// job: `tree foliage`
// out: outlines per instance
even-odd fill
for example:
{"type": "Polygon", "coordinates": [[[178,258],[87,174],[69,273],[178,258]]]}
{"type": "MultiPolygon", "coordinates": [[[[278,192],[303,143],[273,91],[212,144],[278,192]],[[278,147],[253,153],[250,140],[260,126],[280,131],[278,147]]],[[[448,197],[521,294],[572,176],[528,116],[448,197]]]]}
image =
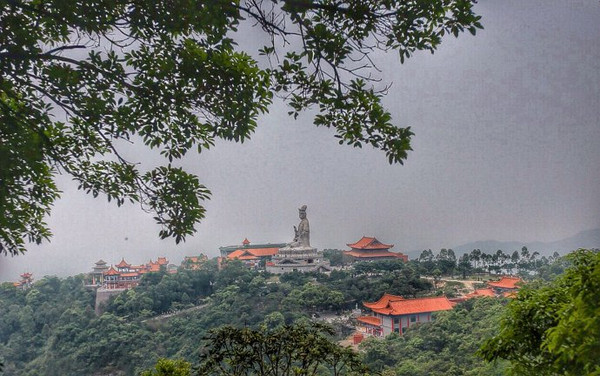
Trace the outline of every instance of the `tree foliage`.
{"type": "Polygon", "coordinates": [[[279,327],[271,331],[255,330],[248,328],[239,329],[234,327],[226,326],[210,332],[205,350],[201,356],[201,362],[198,374],[205,376],[215,375],[224,376],[254,375],[259,376],[276,376],[327,375],[338,376],[352,374],[367,375],[367,369],[360,361],[358,354],[349,348],[343,348],[332,342],[326,335],[334,334],[328,326],[315,324],[309,326],[299,325],[279,327]]]}
{"type": "Polygon", "coordinates": [[[192,367],[191,363],[185,361],[180,359],[178,360],[173,360],[162,358],[158,360],[153,370],[147,370],[141,373],[141,376],[191,376],[192,367]]]}
{"type": "Polygon", "coordinates": [[[487,360],[506,359],[511,361],[514,374],[521,375],[537,374],[542,375],[562,374],[567,375],[600,374],[600,299],[600,253],[586,250],[579,250],[566,257],[573,263],[565,272],[553,281],[526,286],[520,290],[518,296],[508,306],[498,335],[487,341],[480,351],[481,355],[487,360]]]}
{"type": "Polygon", "coordinates": [[[93,0],[82,2],[16,0],[0,0],[0,230],[0,252],[14,254],[25,251],[25,239],[38,243],[52,235],[43,220],[60,193],[54,182],[56,173],[67,173],[78,182],[79,188],[96,196],[101,194],[121,205],[128,201],[140,203],[161,226],[160,238],[173,237],[178,242],[190,235],[205,213],[202,203],[210,194],[197,177],[172,164],[191,150],[204,151],[220,139],[244,142],[254,132],[259,114],[267,112],[275,94],[284,100],[294,117],[307,108],[315,108],[314,125],[333,128],[340,143],[360,147],[367,144],[384,151],[390,163],[402,163],[411,147],[412,130],[393,124],[390,113],[380,103],[385,90],[374,89],[372,51],[397,51],[402,62],[417,50],[434,51],[445,34],[474,33],[482,26],[472,9],[474,0],[438,0],[426,1],[374,0],[346,1],[274,0],[204,1],[93,0]],[[134,142],[159,150],[166,160],[163,166],[147,166],[127,159],[128,144],[134,142]],[[247,44],[238,44],[240,29],[254,25],[256,33],[270,42],[257,51],[247,49],[247,44]]]}
{"type": "MultiPolygon", "coordinates": [[[[103,314],[98,317],[94,312],[94,293],[84,287],[84,275],[65,279],[46,277],[34,282],[30,289],[19,289],[8,283],[0,285],[0,358],[4,364],[4,375],[9,376],[105,374],[137,374],[154,366],[153,372],[159,372],[157,365],[162,364],[167,371],[173,361],[158,362],[159,358],[179,359],[196,364],[200,353],[200,340],[207,335],[208,330],[226,325],[263,331],[280,329],[286,325],[309,322],[315,311],[333,313],[341,308],[354,308],[357,302],[377,300],[385,291],[406,296],[422,293],[418,277],[410,269],[356,276],[347,271],[334,271],[330,276],[296,275],[277,284],[274,277],[258,271],[245,268],[239,261],[230,263],[222,270],[218,271],[215,264],[208,263],[200,270],[181,270],[175,274],[159,272],[145,274],[140,284],[110,299],[103,314]]],[[[336,336],[345,336],[343,324],[336,324],[336,336]]],[[[425,282],[421,285],[426,290],[431,286],[425,282]]]]}

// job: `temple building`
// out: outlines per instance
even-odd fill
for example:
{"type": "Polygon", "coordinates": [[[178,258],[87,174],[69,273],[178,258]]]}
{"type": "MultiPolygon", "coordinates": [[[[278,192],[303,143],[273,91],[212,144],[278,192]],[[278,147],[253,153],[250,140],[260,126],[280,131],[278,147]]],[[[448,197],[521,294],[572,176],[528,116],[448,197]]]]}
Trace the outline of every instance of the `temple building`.
{"type": "Polygon", "coordinates": [[[14,286],[21,289],[27,289],[31,286],[33,282],[33,278],[32,273],[26,272],[20,275],[21,278],[20,281],[16,282],[13,283],[13,287],[14,286]]]}
{"type": "Polygon", "coordinates": [[[273,256],[277,254],[278,248],[271,248],[251,248],[239,249],[229,254],[226,258],[228,260],[241,260],[245,265],[250,267],[257,268],[266,264],[273,256]]]}
{"type": "Polygon", "coordinates": [[[106,262],[101,259],[101,260],[97,261],[94,266],[92,271],[89,275],[91,278],[91,285],[102,285],[104,282],[104,273],[108,271],[109,267],[108,267],[106,262]]]}
{"type": "Polygon", "coordinates": [[[331,268],[328,260],[324,259],[323,253],[314,248],[301,248],[285,247],[278,250],[277,254],[272,257],[272,261],[266,261],[266,271],[275,274],[283,274],[291,272],[310,272],[327,273],[331,271],[331,268]]]}
{"type": "Polygon", "coordinates": [[[410,327],[421,323],[430,322],[432,313],[452,309],[453,305],[445,296],[437,297],[429,297],[413,299],[406,299],[400,296],[388,294],[384,294],[378,301],[370,303],[364,301],[363,306],[371,311],[370,315],[362,316],[358,317],[359,327],[359,331],[376,336],[386,336],[394,332],[401,334],[410,327]]]}
{"type": "Polygon", "coordinates": [[[511,298],[515,297],[520,285],[523,281],[517,277],[508,277],[504,276],[498,281],[490,281],[487,288],[477,289],[473,293],[468,294],[461,298],[453,299],[453,301],[463,301],[467,299],[475,298],[480,297],[506,297],[511,298]]]}
{"type": "Polygon", "coordinates": [[[272,250],[275,254],[279,248],[286,246],[286,243],[280,243],[270,244],[272,243],[251,245],[249,240],[246,237],[240,245],[224,246],[219,248],[221,257],[225,259],[232,253],[239,251],[248,250],[272,250]]]}
{"type": "Polygon", "coordinates": [[[151,272],[157,272],[164,268],[167,272],[168,268],[168,260],[164,257],[160,257],[155,261],[149,260],[148,263],[140,265],[133,265],[126,262],[123,257],[119,263],[114,266],[107,267],[103,260],[99,260],[91,273],[88,274],[91,279],[92,284],[102,288],[111,290],[118,289],[127,289],[137,286],[142,278],[143,274],[151,272]],[[103,273],[99,274],[100,270],[103,273]]]}
{"type": "Polygon", "coordinates": [[[505,297],[514,297],[523,281],[518,277],[503,276],[499,281],[488,282],[489,289],[490,287],[497,295],[501,295],[505,297]]]}
{"type": "Polygon", "coordinates": [[[200,255],[196,256],[185,256],[182,262],[180,267],[181,269],[192,270],[198,270],[208,261],[208,257],[202,253],[200,255]]]}
{"type": "Polygon", "coordinates": [[[394,260],[398,259],[408,262],[408,256],[398,252],[399,253],[388,251],[395,245],[382,243],[374,237],[364,237],[355,243],[347,244],[351,249],[350,251],[344,251],[344,256],[351,261],[363,261],[386,260],[394,260]]]}

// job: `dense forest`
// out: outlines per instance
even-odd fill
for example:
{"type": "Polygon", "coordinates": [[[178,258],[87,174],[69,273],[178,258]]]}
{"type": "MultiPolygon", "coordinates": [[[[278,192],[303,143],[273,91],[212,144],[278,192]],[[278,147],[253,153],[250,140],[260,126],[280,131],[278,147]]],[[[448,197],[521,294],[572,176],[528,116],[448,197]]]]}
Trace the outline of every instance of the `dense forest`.
{"type": "MultiPolygon", "coordinates": [[[[193,365],[198,363],[212,329],[228,326],[263,331],[278,331],[286,325],[311,323],[331,316],[329,338],[333,343],[353,333],[352,321],[342,315],[365,301],[375,301],[385,293],[413,297],[456,293],[458,282],[437,283],[438,277],[423,278],[424,275],[435,275],[447,264],[447,258],[436,255],[430,260],[426,257],[407,263],[392,261],[359,263],[350,268],[335,270],[329,275],[292,273],[278,276],[247,268],[239,261],[231,262],[219,272],[214,261],[206,262],[200,270],[182,270],[174,274],[163,272],[145,274],[139,286],[111,298],[99,317],[94,311],[94,291],[86,288],[83,275],[68,278],[44,277],[27,289],[19,289],[8,283],[0,285],[0,351],[4,375],[134,375],[154,367],[161,358],[181,359],[193,365]]],[[[498,333],[509,299],[479,298],[460,303],[452,310],[435,314],[434,322],[412,328],[403,336],[391,335],[383,339],[368,338],[359,346],[359,357],[371,371],[389,375],[501,375],[510,365],[499,355],[494,362],[485,362],[477,352],[483,343],[498,333]]],[[[568,259],[558,258],[539,263],[530,278],[553,281],[572,263],[568,259]]],[[[454,268],[446,271],[449,277],[460,272],[457,259],[454,268]]],[[[469,271],[481,272],[483,267],[473,267],[469,271]]]]}
{"type": "MultiPolygon", "coordinates": [[[[84,287],[84,275],[66,278],[44,277],[25,290],[18,289],[7,283],[0,286],[0,352],[3,358],[5,375],[74,375],[121,371],[127,374],[136,374],[152,366],[160,357],[183,358],[192,361],[197,359],[202,340],[209,329],[225,325],[257,327],[263,324],[271,329],[281,325],[309,319],[318,312],[327,311],[334,313],[352,307],[364,300],[375,300],[385,292],[409,296],[428,293],[432,288],[431,283],[421,279],[414,267],[392,262],[376,274],[357,271],[334,271],[330,276],[293,273],[277,278],[255,270],[248,269],[238,262],[233,262],[221,271],[217,271],[216,264],[208,263],[200,270],[182,270],[175,274],[151,273],[145,275],[139,286],[124,292],[111,299],[100,317],[94,313],[94,292],[84,287]]],[[[343,326],[337,332],[342,335],[343,326]]]]}

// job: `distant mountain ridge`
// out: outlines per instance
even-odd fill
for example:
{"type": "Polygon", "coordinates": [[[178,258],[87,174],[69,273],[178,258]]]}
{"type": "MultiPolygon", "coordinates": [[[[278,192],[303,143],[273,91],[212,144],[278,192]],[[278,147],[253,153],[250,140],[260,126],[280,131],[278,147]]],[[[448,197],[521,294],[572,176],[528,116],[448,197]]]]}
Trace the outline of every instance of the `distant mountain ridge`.
{"type": "MultiPolygon", "coordinates": [[[[575,235],[564,239],[552,242],[538,242],[498,241],[492,240],[472,242],[450,248],[454,250],[457,255],[461,255],[465,253],[470,252],[474,249],[479,249],[483,252],[489,253],[494,252],[500,249],[505,252],[511,252],[515,250],[519,250],[525,245],[531,253],[536,251],[543,255],[547,255],[556,251],[561,254],[565,254],[573,250],[580,248],[600,248],[600,228],[582,231],[575,235]]],[[[423,250],[414,251],[408,252],[409,258],[413,259],[417,258],[423,250]]]]}

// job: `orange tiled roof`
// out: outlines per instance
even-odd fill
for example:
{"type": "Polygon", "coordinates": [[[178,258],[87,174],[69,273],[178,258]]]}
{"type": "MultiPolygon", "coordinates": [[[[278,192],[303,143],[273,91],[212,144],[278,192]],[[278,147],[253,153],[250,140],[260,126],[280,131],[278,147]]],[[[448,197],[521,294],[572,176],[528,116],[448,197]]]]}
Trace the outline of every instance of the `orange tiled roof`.
{"type": "Polygon", "coordinates": [[[261,257],[271,256],[277,254],[278,250],[277,248],[249,248],[247,249],[238,249],[231,253],[226,257],[229,259],[255,259],[261,257]]]}
{"type": "Polygon", "coordinates": [[[238,249],[226,256],[228,257],[225,258],[230,259],[235,259],[243,255],[245,252],[244,250],[240,250],[238,249]]]}
{"type": "Polygon", "coordinates": [[[402,300],[406,300],[402,296],[398,296],[390,294],[385,293],[378,301],[370,303],[368,302],[363,302],[363,305],[368,308],[373,309],[380,309],[384,308],[388,306],[390,302],[395,301],[402,300]]]}
{"type": "Polygon", "coordinates": [[[495,297],[495,294],[493,290],[489,288],[484,288],[486,289],[478,289],[476,290],[472,293],[466,295],[466,298],[483,297],[495,297]]]}
{"type": "Polygon", "coordinates": [[[246,237],[243,242],[241,243],[245,246],[250,244],[250,242],[246,237]]]}
{"type": "Polygon", "coordinates": [[[444,296],[440,297],[432,297],[413,299],[390,301],[387,307],[379,309],[380,308],[370,308],[375,312],[387,315],[401,315],[421,313],[433,312],[453,309],[452,308],[452,303],[444,296]]]}
{"type": "Polygon", "coordinates": [[[157,262],[160,265],[164,265],[168,264],[168,259],[167,261],[166,257],[158,257],[157,262]]]}
{"type": "Polygon", "coordinates": [[[114,269],[112,265],[111,266],[105,273],[104,271],[104,275],[119,275],[120,273],[114,269]]]}
{"type": "Polygon", "coordinates": [[[393,247],[395,245],[388,244],[384,244],[379,241],[374,237],[367,237],[363,236],[358,242],[351,244],[346,244],[350,247],[354,249],[388,249],[393,247]]]}
{"type": "Polygon", "coordinates": [[[344,254],[358,258],[364,258],[381,257],[385,257],[404,258],[403,254],[396,253],[388,251],[363,252],[361,251],[353,250],[351,251],[344,251],[344,254]]]}
{"type": "Polygon", "coordinates": [[[510,289],[518,289],[519,287],[515,285],[518,283],[522,283],[521,279],[517,277],[502,277],[499,281],[493,282],[488,282],[488,285],[492,287],[510,289]]]}
{"type": "Polygon", "coordinates": [[[250,248],[245,250],[247,251],[254,255],[259,257],[270,256],[277,254],[278,250],[278,248],[250,248]]]}
{"type": "Polygon", "coordinates": [[[152,272],[156,272],[160,271],[160,265],[157,263],[151,263],[150,265],[149,263],[148,271],[152,272]]]}
{"type": "Polygon", "coordinates": [[[516,292],[512,291],[507,291],[503,293],[502,296],[508,298],[516,298],[517,295],[516,292]]]}
{"type": "Polygon", "coordinates": [[[127,268],[131,266],[131,265],[127,263],[124,259],[123,257],[122,260],[118,265],[117,263],[116,267],[121,268],[127,268]]]}
{"type": "Polygon", "coordinates": [[[257,260],[258,258],[258,257],[251,255],[243,255],[238,257],[239,260],[257,260]]]}
{"type": "Polygon", "coordinates": [[[361,317],[357,317],[357,321],[371,325],[376,326],[381,326],[381,319],[373,316],[359,316],[361,317]]]}

